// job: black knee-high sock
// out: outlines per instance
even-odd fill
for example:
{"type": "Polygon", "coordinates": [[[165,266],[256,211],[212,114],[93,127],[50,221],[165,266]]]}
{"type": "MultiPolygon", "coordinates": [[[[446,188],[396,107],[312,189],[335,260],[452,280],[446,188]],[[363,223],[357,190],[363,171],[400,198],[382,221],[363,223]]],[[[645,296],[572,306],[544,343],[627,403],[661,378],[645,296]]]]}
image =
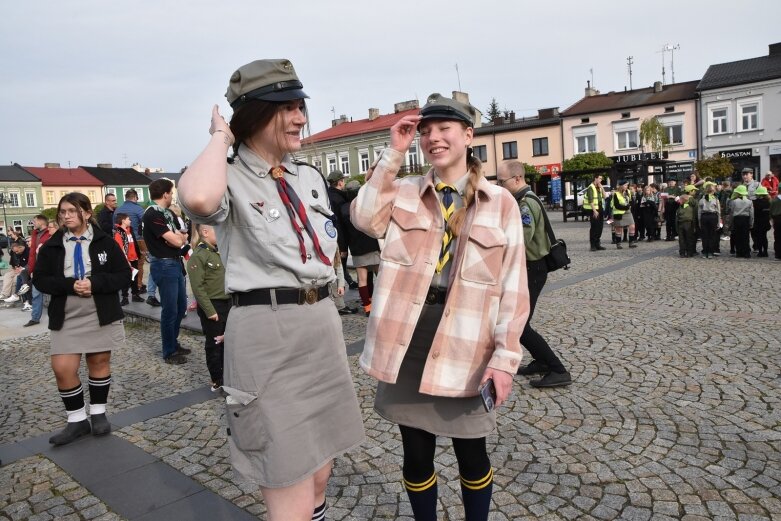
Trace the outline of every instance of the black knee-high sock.
{"type": "Polygon", "coordinates": [[[104,414],[106,410],[106,406],[111,380],[111,375],[104,377],[97,377],[89,376],[90,410],[90,414],[104,414]]]}
{"type": "Polygon", "coordinates": [[[416,521],[436,521],[437,499],[438,492],[437,481],[437,476],[435,472],[426,480],[421,482],[412,482],[405,477],[403,481],[413,512],[414,517],[416,521]]]}
{"type": "Polygon", "coordinates": [[[86,419],[84,396],[83,388],[81,382],[77,386],[70,389],[58,389],[60,396],[63,401],[68,417],[68,422],[79,422],[86,419]]]}
{"type": "Polygon", "coordinates": [[[325,499],[322,504],[315,509],[312,516],[312,521],[325,521],[326,503],[325,499]]]}
{"type": "Polygon", "coordinates": [[[492,493],[493,473],[486,449],[486,441],[484,437],[475,439],[453,439],[454,449],[458,462],[462,495],[464,505],[466,521],[487,521],[492,493]]]}

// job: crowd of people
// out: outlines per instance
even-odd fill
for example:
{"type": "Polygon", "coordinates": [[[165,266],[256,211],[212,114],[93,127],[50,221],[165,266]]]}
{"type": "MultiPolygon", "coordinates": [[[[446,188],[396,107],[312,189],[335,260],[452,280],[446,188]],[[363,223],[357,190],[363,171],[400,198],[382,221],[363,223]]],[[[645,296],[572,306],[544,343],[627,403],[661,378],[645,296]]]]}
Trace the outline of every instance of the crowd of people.
{"type": "Polygon", "coordinates": [[[622,249],[622,243],[628,243],[628,248],[636,248],[639,241],[653,242],[657,240],[678,241],[680,257],[697,257],[697,242],[701,241],[700,257],[708,259],[721,255],[721,241],[729,241],[729,254],[740,258],[769,257],[767,233],[774,229],[774,258],[781,261],[781,200],[778,196],[778,178],[769,171],[760,183],[753,179],[753,169],[747,168],[741,172],[742,182],[723,181],[718,183],[708,178],[700,179],[695,172],[681,185],[674,179],[659,184],[653,183],[641,186],[624,179],[619,180],[615,191],[607,198],[602,187],[603,176],[598,174],[585,192],[583,208],[591,223],[589,232],[591,251],[606,250],[601,241],[605,219],[611,225],[612,243],[618,249],[622,249]]]}

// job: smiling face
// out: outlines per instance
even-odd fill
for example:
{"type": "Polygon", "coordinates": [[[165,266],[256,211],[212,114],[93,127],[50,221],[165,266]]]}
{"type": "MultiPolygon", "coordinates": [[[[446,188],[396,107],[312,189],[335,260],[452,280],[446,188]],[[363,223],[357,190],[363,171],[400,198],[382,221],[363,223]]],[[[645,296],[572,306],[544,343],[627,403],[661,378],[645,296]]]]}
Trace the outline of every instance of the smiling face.
{"type": "Polygon", "coordinates": [[[283,155],[286,153],[295,152],[301,149],[301,132],[307,122],[305,102],[301,99],[287,102],[280,104],[279,108],[270,123],[260,130],[259,135],[261,141],[268,144],[275,145],[283,155]]]}
{"type": "Polygon", "coordinates": [[[458,121],[450,120],[430,120],[422,122],[419,127],[421,147],[426,161],[440,171],[446,170],[451,167],[462,165],[466,168],[465,156],[467,147],[472,143],[473,129],[458,121]]]}

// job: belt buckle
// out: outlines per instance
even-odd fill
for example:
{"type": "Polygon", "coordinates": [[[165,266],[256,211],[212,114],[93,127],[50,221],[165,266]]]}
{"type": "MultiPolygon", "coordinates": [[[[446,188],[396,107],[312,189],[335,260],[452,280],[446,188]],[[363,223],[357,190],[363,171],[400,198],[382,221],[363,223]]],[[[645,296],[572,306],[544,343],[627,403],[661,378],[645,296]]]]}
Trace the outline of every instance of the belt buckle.
{"type": "Polygon", "coordinates": [[[317,302],[318,292],[317,294],[317,289],[313,288],[308,288],[310,289],[305,290],[305,301],[306,303],[311,305],[316,303],[317,302]]]}

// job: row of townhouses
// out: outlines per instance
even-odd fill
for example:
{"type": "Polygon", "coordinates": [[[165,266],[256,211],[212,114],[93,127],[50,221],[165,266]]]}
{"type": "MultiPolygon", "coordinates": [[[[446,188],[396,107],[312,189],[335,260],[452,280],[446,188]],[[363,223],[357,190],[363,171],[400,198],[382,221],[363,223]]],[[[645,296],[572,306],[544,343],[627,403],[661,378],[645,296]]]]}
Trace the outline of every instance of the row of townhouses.
{"type": "MultiPolygon", "coordinates": [[[[564,160],[581,153],[602,151],[613,160],[616,171],[622,175],[659,181],[674,177],[681,178],[692,172],[695,160],[714,155],[728,157],[737,172],[746,167],[754,169],[756,180],[768,170],[781,175],[781,43],[770,45],[767,56],[710,66],[701,80],[665,85],[658,81],[651,87],[603,94],[589,85],[583,97],[565,110],[559,111],[558,107],[540,109],[535,117],[517,118],[513,112],[474,128],[473,153],[481,159],[487,176],[494,175],[498,162],[514,159],[533,165],[543,177],[536,189],[545,195],[550,188],[548,180],[556,178],[564,160]],[[656,116],[667,131],[668,145],[661,154],[644,148],[639,139],[641,122],[656,116]]],[[[308,137],[301,157],[327,173],[337,169],[350,176],[362,175],[388,144],[390,127],[406,114],[416,114],[419,108],[417,100],[395,104],[394,113],[381,115],[378,109],[371,108],[367,119],[353,120],[343,116],[332,121],[332,127],[308,137]]],[[[417,137],[408,152],[404,169],[408,172],[424,172],[423,157],[417,137]]],[[[467,93],[453,92],[455,97],[468,102],[467,93]]]]}
{"type": "Polygon", "coordinates": [[[119,204],[123,204],[126,191],[134,188],[139,196],[139,203],[149,203],[148,185],[156,178],[167,177],[178,181],[181,173],[166,173],[158,171],[140,171],[135,168],[113,168],[111,164],[100,164],[94,167],[88,166],[80,166],[76,168],[63,168],[57,163],[47,163],[42,167],[30,167],[17,164],[0,167],[0,233],[5,234],[7,229],[13,229],[27,234],[32,228],[32,218],[47,208],[55,208],[61,197],[67,193],[76,191],[85,194],[94,206],[103,202],[104,198],[107,194],[115,194],[119,204]]]}

